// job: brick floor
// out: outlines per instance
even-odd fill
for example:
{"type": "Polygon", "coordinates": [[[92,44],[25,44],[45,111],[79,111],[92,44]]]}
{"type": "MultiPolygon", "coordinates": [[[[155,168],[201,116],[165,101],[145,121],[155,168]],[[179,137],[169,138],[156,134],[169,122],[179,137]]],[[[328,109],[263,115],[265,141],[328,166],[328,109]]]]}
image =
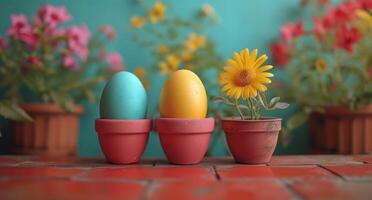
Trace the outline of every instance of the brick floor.
{"type": "Polygon", "coordinates": [[[145,159],[138,164],[126,165],[113,165],[105,162],[104,158],[59,158],[24,156],[0,156],[0,199],[8,200],[17,199],[122,199],[148,199],[152,200],[163,199],[181,200],[188,199],[299,199],[372,199],[372,155],[351,156],[329,155],[306,155],[302,156],[275,156],[268,165],[249,165],[235,164],[232,158],[228,157],[220,158],[206,158],[204,162],[197,165],[189,165],[185,166],[171,165],[164,159],[145,159]]]}

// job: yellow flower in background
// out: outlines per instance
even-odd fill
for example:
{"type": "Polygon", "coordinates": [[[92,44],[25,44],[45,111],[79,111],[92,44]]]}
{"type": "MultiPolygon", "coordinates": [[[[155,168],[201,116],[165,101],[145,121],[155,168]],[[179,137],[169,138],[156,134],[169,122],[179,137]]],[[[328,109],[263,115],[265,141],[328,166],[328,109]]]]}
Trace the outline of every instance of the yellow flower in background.
{"type": "Polygon", "coordinates": [[[139,78],[143,85],[145,89],[148,89],[150,87],[150,83],[146,78],[146,72],[145,68],[141,67],[136,67],[134,71],[134,74],[139,78]]]}
{"type": "Polygon", "coordinates": [[[137,75],[137,76],[142,78],[145,77],[146,73],[145,69],[142,67],[137,67],[136,69],[135,67],[134,74],[137,75]]]}
{"type": "Polygon", "coordinates": [[[159,53],[164,54],[168,53],[169,51],[169,47],[166,45],[162,44],[160,45],[159,45],[158,49],[159,53]]]}
{"type": "Polygon", "coordinates": [[[194,51],[200,48],[204,48],[206,45],[206,37],[203,35],[198,35],[194,33],[191,33],[188,37],[185,43],[185,46],[188,50],[193,51],[194,51]]]}
{"type": "Polygon", "coordinates": [[[145,19],[142,17],[137,16],[133,16],[131,19],[130,29],[131,28],[140,28],[144,26],[145,24],[145,19]]]}
{"type": "Polygon", "coordinates": [[[326,61],[320,58],[318,58],[315,62],[315,67],[318,72],[322,73],[326,70],[327,66],[326,62],[324,62],[326,61]]]}
{"type": "Polygon", "coordinates": [[[209,16],[215,15],[214,14],[214,8],[209,4],[204,4],[201,9],[203,15],[208,17],[209,16]]]}
{"type": "Polygon", "coordinates": [[[360,31],[364,33],[371,33],[372,29],[372,15],[367,12],[363,10],[357,10],[356,13],[357,18],[358,16],[358,20],[356,20],[355,24],[354,24],[356,28],[360,31]]]}
{"type": "Polygon", "coordinates": [[[160,75],[162,75],[162,76],[168,73],[170,73],[177,70],[181,61],[180,60],[180,59],[175,56],[171,54],[172,55],[168,55],[165,62],[160,62],[160,65],[159,63],[161,70],[160,75]]]}
{"type": "Polygon", "coordinates": [[[263,92],[267,90],[267,88],[264,84],[272,83],[269,77],[273,77],[273,74],[266,71],[274,67],[271,65],[260,66],[269,58],[264,54],[257,59],[258,50],[256,49],[251,52],[246,48],[239,53],[235,52],[233,54],[234,59],[228,59],[226,68],[224,66],[224,71],[221,75],[221,84],[224,85],[221,90],[221,91],[226,93],[230,98],[238,99],[241,97],[244,99],[257,96],[257,90],[263,92]]]}
{"type": "Polygon", "coordinates": [[[184,51],[183,53],[182,51],[181,58],[184,62],[189,62],[193,60],[193,56],[192,52],[188,51],[184,51]]]}
{"type": "Polygon", "coordinates": [[[150,20],[152,23],[156,23],[160,21],[165,19],[165,17],[166,5],[161,2],[156,2],[153,8],[148,11],[148,16],[150,20]]]}

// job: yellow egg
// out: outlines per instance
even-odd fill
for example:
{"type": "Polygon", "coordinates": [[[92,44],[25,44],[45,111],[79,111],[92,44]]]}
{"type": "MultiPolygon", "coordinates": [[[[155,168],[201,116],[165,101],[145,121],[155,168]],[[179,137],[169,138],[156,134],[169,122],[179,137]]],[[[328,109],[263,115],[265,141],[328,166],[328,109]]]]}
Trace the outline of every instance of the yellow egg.
{"type": "Polygon", "coordinates": [[[179,70],[172,73],[165,83],[161,91],[160,98],[160,116],[163,118],[205,118],[207,114],[207,95],[204,86],[202,82],[196,74],[191,71],[187,70],[179,70]]]}

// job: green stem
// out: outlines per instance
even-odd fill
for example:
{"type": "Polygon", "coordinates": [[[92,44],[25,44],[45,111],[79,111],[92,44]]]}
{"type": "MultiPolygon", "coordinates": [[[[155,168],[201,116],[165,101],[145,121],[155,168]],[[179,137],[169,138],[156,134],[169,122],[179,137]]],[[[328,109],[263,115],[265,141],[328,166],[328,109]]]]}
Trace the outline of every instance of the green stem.
{"type": "Polygon", "coordinates": [[[251,119],[254,120],[254,112],[253,103],[251,99],[249,97],[248,100],[251,113],[251,119]]]}
{"type": "Polygon", "coordinates": [[[238,100],[235,100],[235,106],[237,110],[238,111],[240,116],[243,121],[244,119],[244,117],[239,107],[238,100]]]}

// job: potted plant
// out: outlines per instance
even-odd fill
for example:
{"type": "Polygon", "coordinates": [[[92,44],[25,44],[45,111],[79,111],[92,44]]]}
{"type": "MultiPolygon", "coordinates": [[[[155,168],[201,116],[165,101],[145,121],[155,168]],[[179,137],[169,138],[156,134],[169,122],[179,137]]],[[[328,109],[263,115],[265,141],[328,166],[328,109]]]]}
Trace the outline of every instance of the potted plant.
{"type": "Polygon", "coordinates": [[[310,26],[303,27],[307,20],[301,20],[297,23],[286,23],[280,30],[281,40],[273,45],[272,52],[277,64],[283,67],[288,77],[277,91],[288,101],[296,102],[300,108],[288,121],[287,126],[290,131],[309,120],[311,143],[314,151],[324,153],[349,153],[356,154],[372,152],[372,121],[372,51],[370,47],[372,43],[372,17],[371,13],[372,5],[369,1],[357,0],[351,1],[342,1],[336,5],[332,5],[322,0],[320,4],[304,4],[308,10],[312,8],[315,12],[310,26]]]}
{"type": "Polygon", "coordinates": [[[85,25],[71,26],[60,26],[72,18],[64,7],[58,7],[51,5],[44,5],[38,10],[37,15],[33,17],[31,23],[24,14],[11,15],[11,25],[7,32],[9,36],[8,40],[0,36],[0,116],[12,120],[12,126],[13,150],[18,153],[27,154],[70,155],[76,153],[77,135],[79,128],[79,116],[83,111],[83,107],[77,103],[83,100],[95,101],[95,91],[97,84],[111,76],[112,72],[123,70],[120,54],[116,53],[107,53],[104,44],[107,39],[111,40],[115,37],[115,33],[110,26],[104,26],[93,36],[85,25]]]}
{"type": "Polygon", "coordinates": [[[170,163],[177,164],[198,164],[203,158],[207,151],[210,139],[214,129],[214,118],[210,117],[206,119],[207,111],[207,95],[203,83],[196,74],[189,70],[179,70],[172,73],[166,81],[161,91],[159,107],[160,113],[160,118],[156,119],[156,130],[158,131],[161,145],[170,163]]]}
{"type": "Polygon", "coordinates": [[[278,136],[281,129],[281,119],[272,117],[264,117],[261,112],[262,108],[266,110],[283,109],[287,108],[289,104],[280,101],[280,97],[275,97],[270,100],[266,98],[267,84],[271,83],[270,78],[274,75],[266,71],[274,67],[270,65],[266,65],[262,66],[267,59],[267,55],[258,56],[257,48],[251,52],[247,49],[243,49],[240,53],[234,52],[233,55],[234,59],[227,59],[227,65],[221,75],[222,92],[226,93],[227,97],[215,97],[216,102],[231,106],[235,108],[240,115],[237,117],[222,118],[222,128],[225,133],[226,139],[230,150],[236,162],[250,164],[257,164],[269,162],[277,144],[278,136]],[[249,111],[250,115],[246,116],[246,111],[249,111]],[[244,104],[240,104],[243,100],[244,104]]]}

